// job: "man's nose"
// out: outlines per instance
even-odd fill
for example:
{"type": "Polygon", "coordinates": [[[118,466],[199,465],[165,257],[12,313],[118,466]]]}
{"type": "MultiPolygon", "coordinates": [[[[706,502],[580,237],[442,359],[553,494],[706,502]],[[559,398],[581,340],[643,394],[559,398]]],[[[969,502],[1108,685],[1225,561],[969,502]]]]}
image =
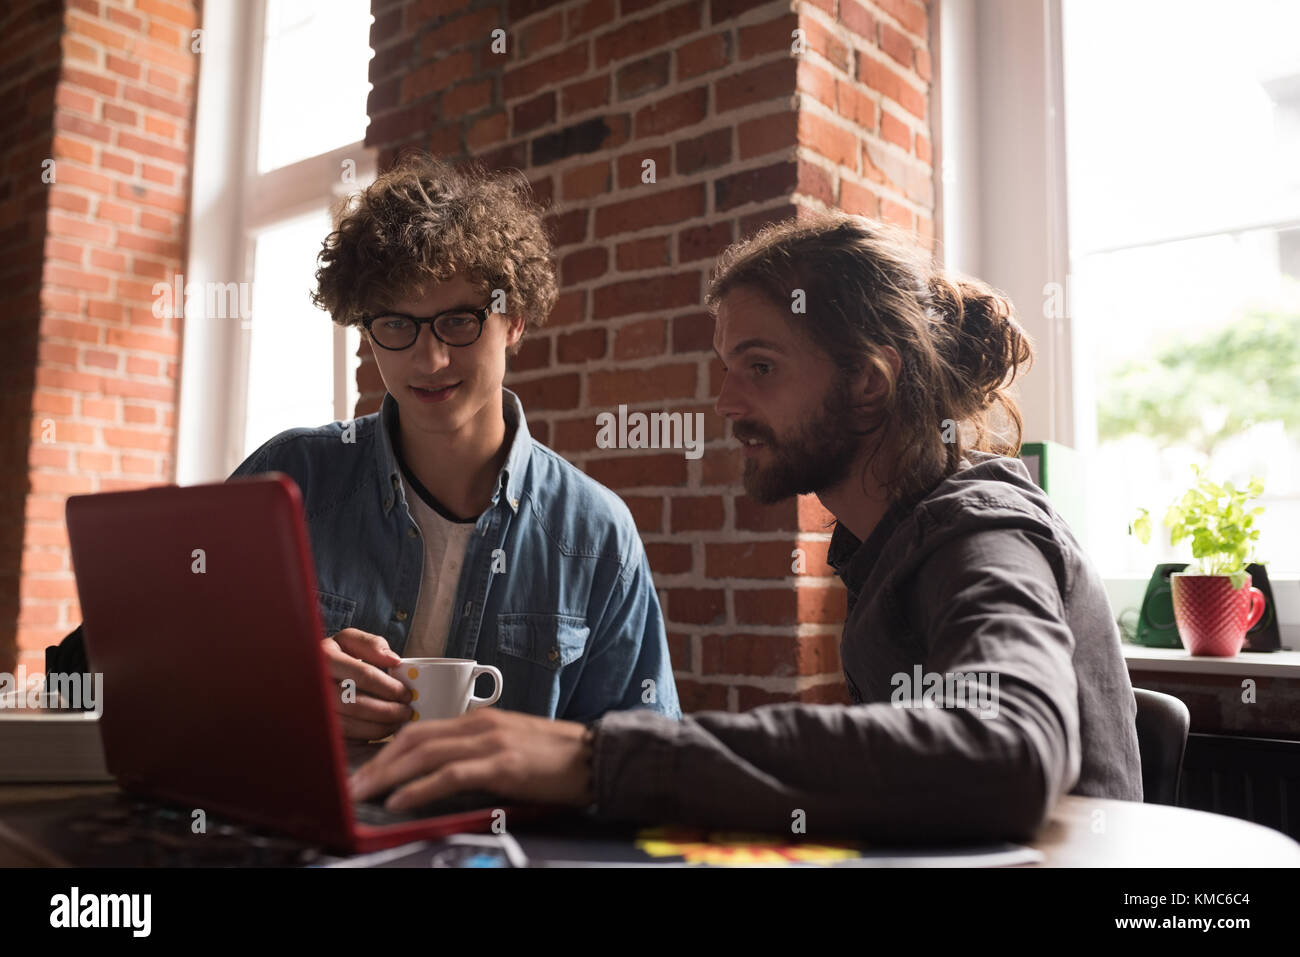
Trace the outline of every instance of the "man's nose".
{"type": "Polygon", "coordinates": [[[432,326],[426,324],[420,326],[416,341],[411,348],[415,351],[417,364],[426,365],[430,370],[435,371],[445,367],[449,364],[451,347],[439,340],[433,331],[432,326]]]}
{"type": "Polygon", "coordinates": [[[721,416],[728,418],[734,418],[743,415],[746,409],[738,390],[729,373],[723,372],[722,383],[715,405],[715,411],[721,416]]]}

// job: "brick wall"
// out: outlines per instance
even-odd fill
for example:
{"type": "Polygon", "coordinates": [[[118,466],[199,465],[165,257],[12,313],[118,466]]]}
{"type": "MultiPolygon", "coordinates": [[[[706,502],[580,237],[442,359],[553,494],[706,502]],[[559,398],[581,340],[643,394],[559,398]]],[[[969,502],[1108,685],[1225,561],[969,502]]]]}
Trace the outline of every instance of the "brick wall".
{"type": "MultiPolygon", "coordinates": [[[[899,222],[932,243],[934,206],[929,117],[928,7],[917,0],[787,2],[610,0],[558,3],[529,0],[463,4],[434,0],[374,0],[369,145],[379,148],[382,169],[406,146],[523,170],[550,211],[548,221],[559,261],[562,294],[548,324],[513,360],[506,384],[521,396],[535,435],[625,498],[643,535],[667,618],[672,656],[684,707],[745,709],[771,700],[846,701],[837,653],[846,595],[825,564],[829,516],[813,497],[765,508],[748,499],[739,486],[741,458],[725,421],[712,412],[721,372],[711,350],[712,324],[700,305],[714,255],[764,223],[813,208],[834,207],[899,222]],[[681,452],[597,449],[595,416],[621,404],[633,411],[705,412],[707,446],[703,458],[688,461],[681,452]],[[491,52],[492,30],[505,30],[507,53],[491,52]],[[655,162],[656,182],[641,179],[646,159],[655,162]],[[792,55],[794,30],[802,30],[804,52],[792,55]],[[793,572],[795,548],[806,556],[801,572],[793,572]]],[[[383,387],[368,355],[361,368],[362,413],[377,409],[383,387]]]]}
{"type": "Polygon", "coordinates": [[[5,250],[8,321],[15,329],[6,352],[5,425],[22,433],[7,436],[2,487],[5,594],[0,596],[7,632],[0,635],[0,665],[16,645],[29,669],[43,670],[43,650],[81,622],[64,521],[66,496],[173,482],[173,456],[180,332],[176,319],[155,317],[153,285],[183,271],[192,119],[197,58],[191,51],[198,4],[193,0],[68,0],[67,4],[19,2],[0,23],[5,161],[0,180],[0,242],[5,250]],[[42,180],[45,161],[53,160],[52,183],[42,180]]]}

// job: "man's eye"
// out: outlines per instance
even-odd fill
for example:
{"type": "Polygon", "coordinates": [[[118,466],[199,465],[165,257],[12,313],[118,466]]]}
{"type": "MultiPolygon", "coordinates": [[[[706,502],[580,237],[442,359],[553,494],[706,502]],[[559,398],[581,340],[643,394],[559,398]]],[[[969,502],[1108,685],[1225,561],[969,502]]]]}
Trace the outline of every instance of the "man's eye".
{"type": "Polygon", "coordinates": [[[762,376],[769,374],[771,369],[771,365],[766,363],[757,362],[752,364],[751,363],[751,368],[757,375],[762,376]]]}
{"type": "Polygon", "coordinates": [[[409,320],[401,317],[387,317],[380,320],[381,324],[386,328],[396,330],[403,329],[409,325],[409,320]]]}
{"type": "Polygon", "coordinates": [[[477,317],[467,314],[453,314],[442,317],[441,322],[447,325],[452,325],[465,326],[477,322],[477,317]]]}

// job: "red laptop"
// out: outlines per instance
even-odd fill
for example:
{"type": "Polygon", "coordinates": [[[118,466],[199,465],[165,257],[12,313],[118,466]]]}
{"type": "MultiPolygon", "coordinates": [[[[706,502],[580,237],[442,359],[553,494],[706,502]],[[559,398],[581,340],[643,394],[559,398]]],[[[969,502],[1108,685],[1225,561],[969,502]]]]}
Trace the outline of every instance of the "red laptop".
{"type": "Polygon", "coordinates": [[[348,761],[334,700],[336,692],[322,650],[314,571],[298,485],[282,472],[212,484],[73,496],[67,500],[67,523],[91,668],[104,674],[101,728],[107,766],[125,792],[239,820],[335,850],[358,853],[452,833],[489,830],[503,804],[489,795],[460,795],[413,813],[387,812],[380,801],[354,806],[347,791],[348,761]]]}

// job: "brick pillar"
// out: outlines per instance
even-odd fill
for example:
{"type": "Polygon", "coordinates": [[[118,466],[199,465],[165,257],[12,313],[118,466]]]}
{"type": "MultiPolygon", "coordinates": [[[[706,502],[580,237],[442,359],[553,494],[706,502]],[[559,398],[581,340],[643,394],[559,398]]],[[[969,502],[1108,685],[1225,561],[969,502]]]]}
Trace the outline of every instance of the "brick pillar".
{"type": "Polygon", "coordinates": [[[173,453],[180,333],[176,319],[155,317],[153,285],[183,271],[192,119],[197,60],[191,49],[198,4],[192,0],[70,0],[66,4],[19,1],[0,23],[4,47],[0,85],[5,157],[0,188],[10,333],[4,378],[7,437],[3,489],[3,632],[0,636],[0,665],[17,650],[29,670],[43,670],[43,648],[61,639],[81,621],[64,520],[67,495],[161,484],[175,480],[173,453]]]}
{"type": "MultiPolygon", "coordinates": [[[[846,595],[825,564],[830,517],[813,497],[765,508],[748,499],[738,483],[742,461],[727,424],[712,411],[721,371],[711,351],[712,325],[700,304],[714,255],[763,224],[808,209],[834,207],[899,222],[932,243],[934,206],[929,123],[928,7],[917,0],[786,2],[610,0],[557,4],[531,0],[454,4],[446,0],[374,0],[369,145],[379,148],[381,170],[406,146],[524,170],[544,203],[560,267],[561,296],[549,322],[513,359],[506,384],[522,397],[535,435],[625,498],[642,532],[667,617],[673,661],[685,708],[743,708],[778,700],[847,701],[837,653],[846,595]],[[688,461],[681,452],[597,449],[595,417],[622,404],[634,411],[705,412],[707,445],[702,459],[688,461]],[[492,30],[505,30],[507,53],[492,53],[492,30]],[[645,160],[654,160],[655,182],[643,182],[645,160]]],[[[368,354],[361,369],[362,413],[377,409],[383,389],[368,354]]]]}

